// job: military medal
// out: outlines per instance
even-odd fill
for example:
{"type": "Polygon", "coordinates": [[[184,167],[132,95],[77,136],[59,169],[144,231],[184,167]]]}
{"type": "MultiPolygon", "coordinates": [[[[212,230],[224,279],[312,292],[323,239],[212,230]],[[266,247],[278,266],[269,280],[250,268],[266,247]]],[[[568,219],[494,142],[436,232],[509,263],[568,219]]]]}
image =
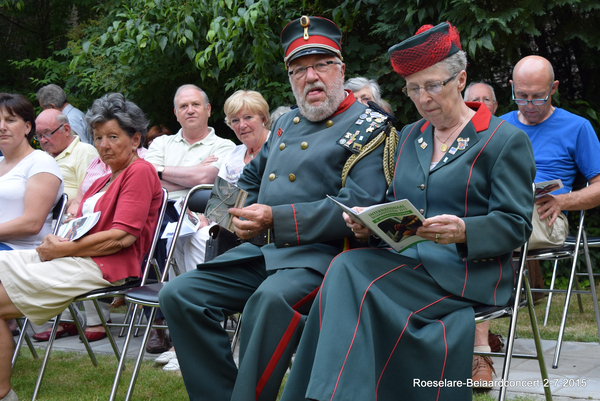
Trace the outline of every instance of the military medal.
{"type": "Polygon", "coordinates": [[[457,137],[458,146],[458,150],[463,150],[468,146],[469,138],[465,139],[464,139],[460,137],[458,139],[457,137]]]}

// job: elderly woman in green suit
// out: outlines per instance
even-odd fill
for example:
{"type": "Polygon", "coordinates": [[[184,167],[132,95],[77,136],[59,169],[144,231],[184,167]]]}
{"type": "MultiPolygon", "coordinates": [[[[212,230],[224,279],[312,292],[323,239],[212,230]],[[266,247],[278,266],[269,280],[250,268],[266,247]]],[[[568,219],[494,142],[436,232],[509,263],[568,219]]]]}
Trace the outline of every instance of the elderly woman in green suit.
{"type": "Polygon", "coordinates": [[[391,66],[407,81],[403,91],[414,103],[423,119],[401,129],[394,179],[387,193],[387,201],[408,198],[427,218],[416,234],[426,239],[400,254],[370,235],[370,231],[344,216],[348,225],[359,238],[368,238],[372,246],[345,252],[332,261],[310,314],[282,400],[471,400],[472,391],[467,382],[470,378],[475,323],[472,306],[505,304],[511,295],[515,271],[511,261],[512,251],[524,243],[530,235],[533,198],[531,186],[535,173],[535,164],[530,143],[524,132],[497,118],[482,103],[465,103],[460,96],[467,79],[465,54],[461,49],[458,31],[447,22],[434,27],[425,25],[412,37],[390,49],[391,66]]]}

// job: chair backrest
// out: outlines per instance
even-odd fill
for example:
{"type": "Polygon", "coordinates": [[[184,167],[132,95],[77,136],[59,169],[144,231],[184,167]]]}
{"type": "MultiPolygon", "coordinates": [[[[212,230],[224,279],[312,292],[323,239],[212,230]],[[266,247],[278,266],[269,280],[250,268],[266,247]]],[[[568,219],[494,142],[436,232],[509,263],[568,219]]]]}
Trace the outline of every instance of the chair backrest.
{"type": "Polygon", "coordinates": [[[57,203],[52,210],[52,217],[56,222],[52,231],[52,234],[57,235],[62,221],[62,218],[66,212],[68,200],[68,195],[64,192],[57,203]]]}
{"type": "Polygon", "coordinates": [[[182,211],[176,224],[176,227],[173,233],[171,244],[168,251],[164,269],[161,276],[161,282],[165,281],[170,269],[172,266],[177,276],[179,272],[174,256],[176,244],[185,218],[185,210],[188,208],[194,212],[203,213],[213,188],[213,184],[200,184],[190,189],[186,196],[182,205],[182,211]]]}
{"type": "Polygon", "coordinates": [[[153,263],[156,264],[154,257],[155,252],[158,240],[160,239],[161,233],[161,228],[168,202],[168,191],[164,188],[162,188],[163,197],[161,207],[159,210],[158,218],[151,244],[150,248],[148,252],[145,264],[144,263],[141,285],[145,285],[150,268],[153,263]]]}

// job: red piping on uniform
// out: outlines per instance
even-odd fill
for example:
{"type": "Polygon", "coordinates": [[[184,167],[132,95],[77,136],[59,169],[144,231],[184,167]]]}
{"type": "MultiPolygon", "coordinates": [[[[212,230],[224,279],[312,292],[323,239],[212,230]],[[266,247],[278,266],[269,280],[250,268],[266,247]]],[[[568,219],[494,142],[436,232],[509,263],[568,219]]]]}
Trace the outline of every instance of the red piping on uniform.
{"type": "Polygon", "coordinates": [[[446,296],[439,299],[433,302],[414,312],[414,313],[418,313],[445,299],[452,297],[453,296],[452,294],[447,296],[446,296]]]}
{"type": "Polygon", "coordinates": [[[497,258],[498,263],[500,270],[499,278],[495,287],[494,294],[494,305],[497,305],[496,297],[497,289],[502,277],[502,265],[500,262],[499,258],[497,258]]]}
{"type": "MultiPolygon", "coordinates": [[[[412,132],[416,126],[421,120],[418,121],[418,122],[414,124],[406,138],[402,144],[400,148],[398,156],[394,169],[394,177],[396,174],[396,169],[398,165],[398,162],[400,158],[403,148],[403,147],[410,137],[412,133],[412,132]]],[[[394,197],[396,200],[395,187],[395,181],[392,181],[394,197]]]]}
{"type": "MultiPolygon", "coordinates": [[[[405,325],[392,350],[380,374],[376,388],[376,400],[377,398],[377,394],[378,388],[382,378],[387,366],[393,355],[397,346],[403,335],[405,331],[411,316],[443,300],[452,296],[453,295],[449,295],[438,300],[414,312],[411,312],[409,316],[406,321],[405,325]]],[[[446,354],[447,352],[447,346],[445,334],[445,329],[444,331],[444,339],[446,346],[446,354]]],[[[443,377],[443,372],[445,368],[446,358],[445,356],[444,365],[442,372],[443,377]]]]}
{"type": "Polygon", "coordinates": [[[289,343],[301,319],[301,314],[295,311],[293,318],[280,341],[265,370],[257,384],[255,395],[255,399],[258,399],[267,382],[289,343]]]}
{"type": "Polygon", "coordinates": [[[470,167],[469,177],[467,181],[466,191],[465,196],[465,210],[464,217],[468,216],[467,215],[467,206],[468,194],[470,179],[472,178],[472,174],[474,167],[474,166],[482,152],[483,152],[489,142],[493,137],[497,131],[500,126],[505,122],[501,121],[480,150],[480,151],[473,161],[471,168],[470,167]]]}
{"type": "Polygon", "coordinates": [[[296,311],[297,310],[308,302],[314,300],[315,297],[320,288],[320,286],[319,286],[310,293],[303,298],[292,307],[292,309],[296,311]]]}
{"type": "Polygon", "coordinates": [[[422,266],[422,263],[419,263],[418,265],[413,268],[413,270],[415,270],[421,266],[422,266]]]}
{"type": "Polygon", "coordinates": [[[461,295],[461,296],[465,296],[464,295],[466,289],[468,273],[468,262],[465,262],[465,275],[463,289],[461,295]]]}
{"type": "Polygon", "coordinates": [[[378,280],[397,270],[407,265],[400,265],[385,273],[373,280],[365,290],[360,305],[358,314],[358,318],[354,333],[350,345],[343,363],[341,368],[332,394],[331,399],[332,400],[334,396],[342,374],[348,357],[353,345],[357,332],[360,322],[361,314],[364,301],[369,290],[372,285],[378,280]]]}
{"type": "MultiPolygon", "coordinates": [[[[469,172],[469,176],[467,182],[465,196],[465,208],[464,217],[467,217],[468,201],[468,196],[470,181],[475,164],[489,142],[493,137],[497,131],[500,126],[505,122],[501,121],[490,136],[486,142],[482,147],[477,155],[473,161],[469,172]]],[[[468,268],[466,268],[465,275],[465,279],[463,289],[463,296],[468,280],[468,268]]],[[[494,297],[496,296],[496,290],[495,288],[494,297]]]]}
{"type": "Polygon", "coordinates": [[[297,238],[298,245],[300,245],[299,235],[299,231],[298,226],[296,215],[295,208],[293,204],[291,204],[291,205],[293,212],[295,227],[297,238]]]}
{"type": "Polygon", "coordinates": [[[385,371],[388,365],[390,360],[396,349],[398,344],[402,337],[408,325],[408,322],[413,314],[413,312],[411,312],[407,319],[405,323],[405,325],[396,342],[381,372],[377,383],[375,397],[377,401],[378,393],[378,388],[382,378],[383,374],[385,371]]]}
{"type": "MultiPolygon", "coordinates": [[[[355,248],[341,253],[335,256],[330,263],[330,264],[324,276],[322,283],[324,283],[327,277],[329,270],[330,267],[334,260],[341,255],[347,252],[355,251],[361,249],[373,249],[368,247],[363,247],[365,248],[355,248]]],[[[321,303],[322,297],[322,293],[323,292],[319,293],[319,330],[321,329],[322,315],[321,303]]]]}
{"type": "MultiPolygon", "coordinates": [[[[448,351],[446,335],[445,327],[444,323],[440,320],[439,321],[442,325],[443,333],[445,348],[445,353],[444,362],[442,367],[442,371],[440,379],[440,382],[442,382],[444,375],[445,367],[447,359],[447,351],[448,351]]],[[[440,390],[441,392],[441,387],[442,386],[438,387],[438,394],[436,400],[436,401],[439,400],[440,390]]]]}

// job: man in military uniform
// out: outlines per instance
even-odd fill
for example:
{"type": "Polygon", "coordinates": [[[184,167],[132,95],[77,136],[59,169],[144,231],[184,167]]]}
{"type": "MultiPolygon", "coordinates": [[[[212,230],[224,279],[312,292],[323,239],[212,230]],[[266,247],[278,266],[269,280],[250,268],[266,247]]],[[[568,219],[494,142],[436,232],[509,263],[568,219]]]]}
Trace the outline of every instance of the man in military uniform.
{"type": "Polygon", "coordinates": [[[304,326],[304,321],[329,265],[335,256],[347,247],[352,232],[345,226],[340,209],[326,195],[350,206],[382,203],[386,188],[383,163],[386,116],[356,101],[352,92],[343,90],[345,66],[341,54],[341,31],[334,23],[324,18],[303,16],[287,25],[281,34],[286,66],[298,107],[281,117],[273,128],[270,138],[256,158],[246,166],[237,185],[249,192],[244,209],[230,209],[238,236],[248,241],[205,264],[170,281],[159,294],[161,307],[167,319],[190,400],[275,400],[283,377],[304,326]],[[239,370],[235,364],[230,350],[229,337],[220,324],[227,315],[244,311],[241,333],[239,370]]]}

